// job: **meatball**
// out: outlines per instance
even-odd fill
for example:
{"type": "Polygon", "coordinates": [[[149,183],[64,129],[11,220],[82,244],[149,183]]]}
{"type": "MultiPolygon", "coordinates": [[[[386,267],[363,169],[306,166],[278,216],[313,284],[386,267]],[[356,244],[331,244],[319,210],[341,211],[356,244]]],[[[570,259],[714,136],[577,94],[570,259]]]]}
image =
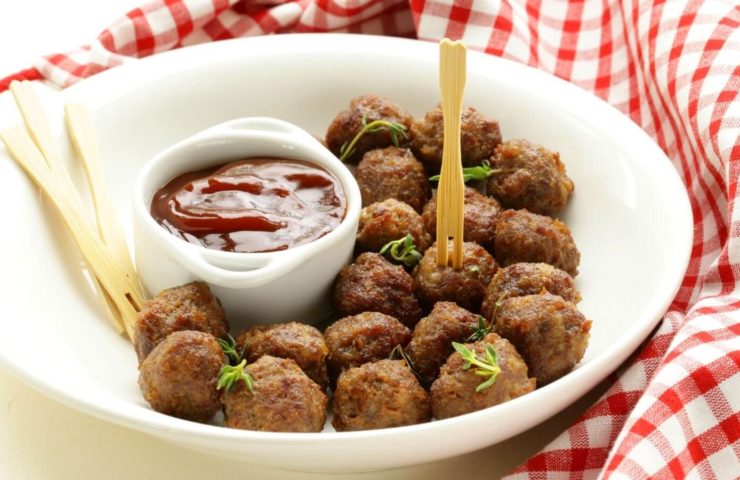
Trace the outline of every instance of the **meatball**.
{"type": "Polygon", "coordinates": [[[335,314],[339,316],[348,316],[369,311],[380,312],[394,317],[409,327],[413,327],[423,315],[417,299],[414,295],[415,286],[413,278],[400,266],[394,265],[377,253],[367,252],[357,257],[355,263],[343,268],[337,277],[334,287],[332,297],[335,314]]]}
{"type": "MultiPolygon", "coordinates": [[[[437,241],[425,253],[419,264],[414,268],[413,275],[417,285],[416,294],[425,311],[429,311],[437,301],[451,301],[472,312],[478,312],[487,286],[496,270],[497,266],[492,256],[481,246],[472,242],[464,242],[463,266],[460,270],[456,270],[450,265],[443,267],[437,266],[437,241]]],[[[451,239],[448,244],[449,252],[453,251],[451,239]]]]}
{"type": "Polygon", "coordinates": [[[430,401],[427,392],[423,389],[414,375],[403,360],[381,360],[344,371],[339,378],[333,401],[334,418],[332,424],[337,431],[350,431],[397,427],[430,421],[430,401]]]}
{"type": "Polygon", "coordinates": [[[434,306],[430,314],[419,321],[414,330],[413,335],[406,351],[423,383],[428,387],[438,377],[440,368],[454,351],[451,342],[465,342],[478,325],[479,316],[468,311],[451,302],[438,302],[434,306]]]}
{"type": "Polygon", "coordinates": [[[172,333],[156,346],[140,365],[139,385],[144,397],[154,410],[171,416],[207,423],[221,408],[217,386],[220,370],[227,362],[225,356],[215,337],[208,333],[187,330],[172,333]]]}
{"type": "Polygon", "coordinates": [[[422,252],[428,248],[431,243],[431,237],[425,228],[421,216],[411,207],[407,204],[394,199],[387,199],[381,202],[374,203],[362,209],[360,216],[356,247],[360,251],[378,251],[387,243],[401,238],[409,234],[413,237],[417,251],[422,252]]]}
{"type": "MultiPolygon", "coordinates": [[[[482,115],[473,108],[467,108],[462,112],[461,137],[461,152],[463,166],[475,166],[490,158],[494,152],[496,146],[500,144],[502,139],[498,123],[482,115]]],[[[440,170],[442,159],[444,134],[443,115],[441,105],[434,110],[427,113],[423,120],[416,120],[411,127],[411,145],[415,155],[424,162],[428,169],[435,172],[440,170]]]]}
{"type": "Polygon", "coordinates": [[[465,345],[476,353],[478,358],[486,358],[486,345],[491,345],[496,353],[497,364],[500,369],[493,385],[476,393],[476,388],[488,378],[476,374],[477,367],[464,369],[465,361],[458,351],[453,353],[442,367],[439,378],[433,383],[430,391],[434,418],[441,419],[457,416],[500,404],[535,390],[536,382],[534,378],[529,378],[527,366],[515,348],[510,342],[492,332],[481,341],[465,345]]]}
{"type": "Polygon", "coordinates": [[[367,312],[343,318],[328,327],[324,333],[329,350],[327,361],[329,372],[334,383],[341,372],[349,368],[356,367],[366,363],[389,358],[391,353],[398,345],[405,346],[411,337],[411,331],[396,319],[390,316],[376,312],[367,312]]]}
{"type": "Polygon", "coordinates": [[[500,169],[501,171],[490,176],[487,183],[488,194],[494,196],[507,208],[519,209],[524,208],[534,213],[553,216],[564,208],[574,188],[573,181],[565,174],[565,168],[557,153],[523,139],[516,139],[505,142],[497,147],[491,162],[492,169],[500,169]]]}
{"type": "Polygon", "coordinates": [[[363,206],[393,198],[406,203],[419,213],[430,196],[431,189],[429,181],[423,165],[412,154],[409,150],[395,147],[388,147],[383,149],[370,151],[364,155],[357,168],[356,177],[361,193],[363,206]]]}
{"type": "Polygon", "coordinates": [[[581,359],[586,349],[590,334],[591,321],[586,319],[573,304],[556,295],[543,294],[510,298],[503,301],[495,319],[495,331],[510,341],[517,349],[525,360],[532,375],[537,379],[538,385],[543,385],[553,381],[569,372],[581,359]]]}
{"type": "MultiPolygon", "coordinates": [[[[488,197],[471,187],[466,187],[464,199],[464,240],[478,243],[489,251],[493,251],[496,221],[501,209],[499,204],[495,199],[488,197]]],[[[426,229],[432,236],[436,236],[437,214],[437,199],[435,194],[432,199],[425,205],[422,215],[426,229]]]]}
{"type": "Polygon", "coordinates": [[[495,304],[506,298],[538,294],[547,292],[562,297],[569,302],[576,303],[580,301],[580,294],[575,287],[573,278],[565,272],[545,263],[517,263],[507,267],[499,269],[494,276],[486,291],[481,310],[481,314],[489,321],[493,320],[495,304]]]}
{"type": "Polygon", "coordinates": [[[295,322],[269,325],[255,327],[240,334],[236,339],[237,351],[245,351],[244,356],[251,364],[264,355],[270,355],[275,357],[292,359],[305,372],[307,376],[319,385],[322,389],[326,388],[328,381],[326,365],[326,359],[329,350],[320,331],[312,326],[295,322]]]}
{"type": "Polygon", "coordinates": [[[223,405],[225,425],[230,428],[249,430],[280,432],[320,432],[323,428],[326,420],[327,406],[327,397],[320,387],[307,376],[293,360],[264,355],[254,363],[247,366],[245,370],[253,379],[253,391],[249,390],[244,381],[239,381],[222,393],[221,400],[223,405]]]}
{"type": "Polygon", "coordinates": [[[147,301],[139,313],[134,332],[134,345],[140,364],[156,345],[173,332],[185,330],[193,330],[207,332],[218,338],[225,338],[230,330],[224,311],[218,298],[213,295],[206,283],[202,282],[194,282],[174,288],[164,290],[155,297],[147,301]]]}
{"type": "Polygon", "coordinates": [[[565,271],[574,277],[577,275],[580,256],[568,227],[561,221],[532,213],[526,210],[506,210],[499,215],[496,226],[496,235],[494,249],[497,261],[503,266],[521,262],[543,262],[565,271]]]}
{"type": "MultiPolygon", "coordinates": [[[[341,156],[343,147],[348,146],[363,127],[363,121],[367,124],[377,120],[382,120],[399,123],[405,127],[408,133],[411,126],[413,119],[403,108],[386,98],[374,95],[364,95],[351,100],[349,108],[339,113],[331,123],[326,134],[326,145],[337,157],[341,156]]],[[[373,132],[365,133],[355,145],[354,151],[347,160],[353,162],[361,159],[365,152],[374,149],[386,147],[394,144],[390,131],[386,128],[373,132]]],[[[408,143],[406,137],[402,135],[397,137],[400,146],[408,143]]]]}

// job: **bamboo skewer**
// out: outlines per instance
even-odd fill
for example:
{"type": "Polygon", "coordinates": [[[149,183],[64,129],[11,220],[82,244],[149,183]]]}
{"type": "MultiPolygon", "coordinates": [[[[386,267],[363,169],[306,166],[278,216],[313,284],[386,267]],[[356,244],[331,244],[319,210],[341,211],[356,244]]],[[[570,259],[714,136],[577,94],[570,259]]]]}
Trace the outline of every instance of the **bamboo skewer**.
{"type": "Polygon", "coordinates": [[[88,184],[92,195],[95,211],[99,236],[108,247],[112,255],[130,278],[136,283],[137,276],[129,253],[124,235],[116,218],[112,203],[105,187],[105,183],[100,165],[99,152],[90,116],[88,111],[83,104],[66,104],[65,109],[65,116],[68,132],[73,144],[84,167],[88,184]]]}
{"type": "Polygon", "coordinates": [[[52,134],[40,104],[29,82],[13,82],[10,87],[29,133],[20,128],[12,128],[0,132],[0,137],[6,144],[10,153],[33,180],[50,198],[64,219],[95,278],[97,290],[109,317],[119,332],[125,330],[129,338],[133,340],[133,327],[144,300],[134,267],[128,252],[123,234],[115,220],[112,205],[104,189],[92,125],[87,112],[82,105],[71,105],[66,108],[66,115],[70,136],[83,162],[88,183],[92,192],[97,220],[98,232],[83,215],[83,204],[54,145],[52,134]]]}
{"type": "Polygon", "coordinates": [[[452,265],[455,270],[463,267],[464,184],[461,159],[461,146],[460,142],[463,95],[466,79],[466,47],[461,41],[452,42],[448,38],[440,41],[440,85],[444,125],[443,158],[437,194],[437,264],[442,267],[447,266],[449,262],[448,251],[448,238],[453,237],[452,265]]]}
{"type": "Polygon", "coordinates": [[[0,136],[17,162],[33,180],[47,195],[62,216],[74,238],[85,260],[115,305],[121,315],[127,333],[131,338],[138,312],[143,304],[143,300],[138,292],[136,287],[118,266],[92,228],[77,208],[77,203],[65,184],[44,163],[44,159],[28,134],[22,129],[16,127],[0,131],[0,136]]]}
{"type": "MultiPolygon", "coordinates": [[[[55,148],[51,131],[41,106],[30,82],[12,82],[10,88],[21,115],[34,143],[41,153],[48,166],[56,177],[68,184],[70,191],[74,192],[73,185],[55,148]]],[[[97,295],[101,298],[106,315],[116,329],[117,333],[121,334],[124,330],[122,318],[112,299],[106,292],[99,280],[94,278],[97,295]]],[[[82,208],[82,201],[75,195],[77,207],[82,208]]]]}

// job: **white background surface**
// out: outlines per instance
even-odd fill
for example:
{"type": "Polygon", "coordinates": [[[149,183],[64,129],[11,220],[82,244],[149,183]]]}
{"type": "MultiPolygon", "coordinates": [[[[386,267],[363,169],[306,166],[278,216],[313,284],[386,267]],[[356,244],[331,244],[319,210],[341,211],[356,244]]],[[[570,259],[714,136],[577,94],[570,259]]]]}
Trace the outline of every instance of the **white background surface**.
{"type": "MultiPolygon", "coordinates": [[[[216,479],[225,478],[276,479],[318,479],[326,476],[283,472],[264,469],[187,450],[130,430],[95,419],[68,408],[32,390],[4,371],[0,371],[0,478],[17,479],[142,478],[216,479]]],[[[59,52],[86,42],[112,21],[136,4],[137,0],[27,0],[19,1],[3,0],[0,4],[0,77],[30,66],[33,59],[42,54],[59,52]]],[[[490,479],[500,477],[502,466],[516,463],[527,454],[520,446],[524,444],[529,452],[534,452],[553,438],[597,397],[598,392],[593,392],[575,406],[545,424],[526,433],[516,442],[509,442],[456,458],[394,471],[354,476],[365,479],[447,479],[481,477],[490,479]]],[[[9,99],[0,97],[0,124],[15,114],[5,108],[9,99]]],[[[29,355],[44,354],[33,350],[33,342],[29,339],[29,355]]],[[[53,375],[54,360],[49,358],[49,375],[53,375]]]]}

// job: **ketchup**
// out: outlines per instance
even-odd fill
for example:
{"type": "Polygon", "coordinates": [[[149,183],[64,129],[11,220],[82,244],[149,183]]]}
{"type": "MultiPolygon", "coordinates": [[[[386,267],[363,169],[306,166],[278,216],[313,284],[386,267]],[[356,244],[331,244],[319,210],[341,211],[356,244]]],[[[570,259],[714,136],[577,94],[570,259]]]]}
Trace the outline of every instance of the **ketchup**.
{"type": "Polygon", "coordinates": [[[346,197],[337,179],[326,170],[312,163],[298,160],[271,158],[249,158],[213,168],[183,174],[173,179],[157,191],[152,199],[150,211],[153,218],[169,232],[189,242],[212,249],[236,252],[265,252],[283,250],[313,241],[330,232],[340,224],[346,212],[346,197]]]}

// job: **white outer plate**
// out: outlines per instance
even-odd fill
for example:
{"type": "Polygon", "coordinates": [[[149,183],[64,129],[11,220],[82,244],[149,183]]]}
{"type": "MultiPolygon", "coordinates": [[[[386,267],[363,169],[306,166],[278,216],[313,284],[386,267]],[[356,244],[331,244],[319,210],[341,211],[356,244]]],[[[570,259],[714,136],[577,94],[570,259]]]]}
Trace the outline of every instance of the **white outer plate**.
{"type": "MultiPolygon", "coordinates": [[[[559,151],[577,188],[563,218],[570,227],[583,257],[577,283],[584,299],[579,307],[593,322],[591,342],[582,363],[569,375],[528,395],[493,408],[452,419],[403,428],[347,433],[296,434],[238,431],[176,419],[151,411],[138,390],[136,357],[129,343],[108,327],[71,239],[56,215],[15,164],[0,149],[0,202],[5,208],[5,233],[1,235],[3,314],[0,318],[0,363],[40,391],[89,414],[188,446],[275,467],[315,471],[352,471],[375,470],[436,460],[467,452],[504,440],[550,417],[587,392],[633,352],[661,318],[678,288],[688,262],[692,239],[692,217],[684,187],[669,160],[644,132],[613,108],[571,84],[510,61],[470,51],[465,103],[500,121],[504,139],[523,137],[559,151]]],[[[371,93],[389,96],[418,116],[436,106],[438,95],[436,44],[393,38],[320,34],[272,36],[214,43],[163,54],[102,73],[44,102],[62,139],[62,102],[83,100],[91,109],[98,129],[106,177],[123,224],[129,229],[131,184],[140,166],[161,149],[201,129],[232,118],[257,115],[283,118],[321,137],[332,118],[356,95],[371,93]]]]}

